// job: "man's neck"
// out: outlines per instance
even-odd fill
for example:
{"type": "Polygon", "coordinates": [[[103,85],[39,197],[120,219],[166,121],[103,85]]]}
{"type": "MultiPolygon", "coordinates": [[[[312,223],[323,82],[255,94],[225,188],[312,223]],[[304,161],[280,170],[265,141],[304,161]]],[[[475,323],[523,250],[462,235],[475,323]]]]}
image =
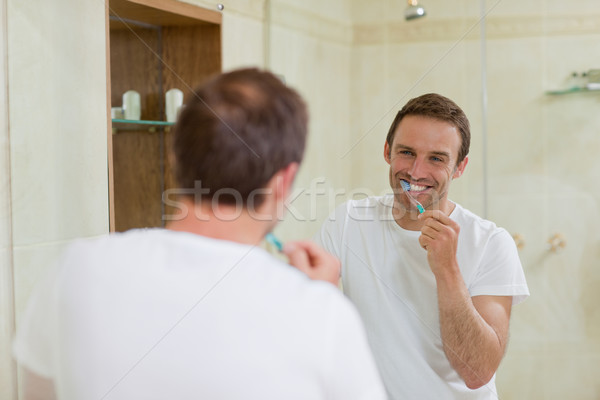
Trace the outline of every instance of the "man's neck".
{"type": "Polygon", "coordinates": [[[251,216],[246,209],[239,206],[221,205],[216,204],[214,205],[209,201],[205,203],[195,203],[188,199],[180,199],[184,212],[179,219],[171,221],[166,226],[168,230],[187,232],[215,239],[231,241],[243,244],[256,245],[260,243],[264,236],[271,228],[272,221],[260,219],[251,216]]]}

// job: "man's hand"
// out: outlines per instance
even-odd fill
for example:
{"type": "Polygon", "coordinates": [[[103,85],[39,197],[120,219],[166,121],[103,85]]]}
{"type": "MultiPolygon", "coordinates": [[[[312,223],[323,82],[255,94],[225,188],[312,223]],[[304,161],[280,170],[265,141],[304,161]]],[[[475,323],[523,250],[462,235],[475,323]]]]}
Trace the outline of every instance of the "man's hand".
{"type": "Polygon", "coordinates": [[[418,217],[424,222],[421,231],[421,235],[419,238],[419,243],[427,252],[428,261],[434,275],[447,271],[447,269],[457,265],[456,256],[458,239],[460,228],[458,224],[438,209],[433,211],[426,211],[418,217]]]}
{"type": "Polygon", "coordinates": [[[321,280],[329,282],[337,286],[339,281],[341,264],[338,259],[311,241],[287,242],[284,247],[283,252],[288,258],[291,265],[297,268],[308,275],[308,277],[314,280],[321,280]]]}

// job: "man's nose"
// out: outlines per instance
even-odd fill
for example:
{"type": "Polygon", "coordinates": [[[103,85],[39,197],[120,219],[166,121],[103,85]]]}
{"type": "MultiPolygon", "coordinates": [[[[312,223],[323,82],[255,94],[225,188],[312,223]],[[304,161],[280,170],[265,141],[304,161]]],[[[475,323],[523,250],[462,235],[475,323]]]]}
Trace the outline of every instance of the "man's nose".
{"type": "Polygon", "coordinates": [[[413,160],[412,164],[409,169],[408,172],[411,177],[412,178],[416,180],[426,177],[426,165],[423,159],[418,157],[417,157],[413,160]]]}

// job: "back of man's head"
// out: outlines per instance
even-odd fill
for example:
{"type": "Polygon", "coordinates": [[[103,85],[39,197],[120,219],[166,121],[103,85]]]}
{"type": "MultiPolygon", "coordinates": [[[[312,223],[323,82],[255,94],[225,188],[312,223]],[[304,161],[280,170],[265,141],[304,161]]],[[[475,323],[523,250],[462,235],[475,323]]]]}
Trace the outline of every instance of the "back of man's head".
{"type": "Polygon", "coordinates": [[[242,69],[216,76],[201,86],[181,112],[174,130],[172,145],[175,176],[180,188],[187,189],[202,188],[201,193],[195,192],[195,200],[217,199],[220,204],[246,205],[251,197],[254,206],[259,206],[263,196],[256,195],[258,189],[263,188],[277,172],[294,162],[300,163],[303,156],[307,132],[308,116],[306,106],[300,95],[271,73],[254,69],[242,69]]]}

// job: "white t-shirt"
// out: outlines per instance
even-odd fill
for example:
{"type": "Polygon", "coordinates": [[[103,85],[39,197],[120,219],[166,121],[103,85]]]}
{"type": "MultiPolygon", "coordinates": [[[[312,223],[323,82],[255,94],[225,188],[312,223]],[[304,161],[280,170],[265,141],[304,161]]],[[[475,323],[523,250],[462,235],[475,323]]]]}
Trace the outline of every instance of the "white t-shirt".
{"type": "Polygon", "coordinates": [[[312,281],[294,268],[275,259],[261,248],[179,232],[151,228],[73,244],[63,258],[58,269],[35,292],[24,316],[14,344],[15,356],[21,364],[35,373],[53,379],[59,399],[212,399],[341,399],[384,399],[385,392],[375,366],[359,316],[352,304],[330,283],[312,281]]]}
{"type": "MultiPolygon", "coordinates": [[[[497,399],[494,378],[487,385],[475,390],[468,389],[463,380],[451,366],[443,350],[440,331],[435,278],[428,265],[426,251],[417,243],[421,231],[409,231],[401,228],[392,218],[393,195],[348,202],[338,207],[324,224],[316,239],[321,245],[340,258],[342,265],[342,282],[345,294],[353,301],[364,321],[370,343],[390,399],[497,399]]],[[[484,295],[513,296],[513,304],[519,303],[529,295],[523,271],[513,239],[508,233],[491,222],[480,218],[457,204],[450,217],[460,225],[457,259],[465,282],[471,296],[484,295]]]]}

